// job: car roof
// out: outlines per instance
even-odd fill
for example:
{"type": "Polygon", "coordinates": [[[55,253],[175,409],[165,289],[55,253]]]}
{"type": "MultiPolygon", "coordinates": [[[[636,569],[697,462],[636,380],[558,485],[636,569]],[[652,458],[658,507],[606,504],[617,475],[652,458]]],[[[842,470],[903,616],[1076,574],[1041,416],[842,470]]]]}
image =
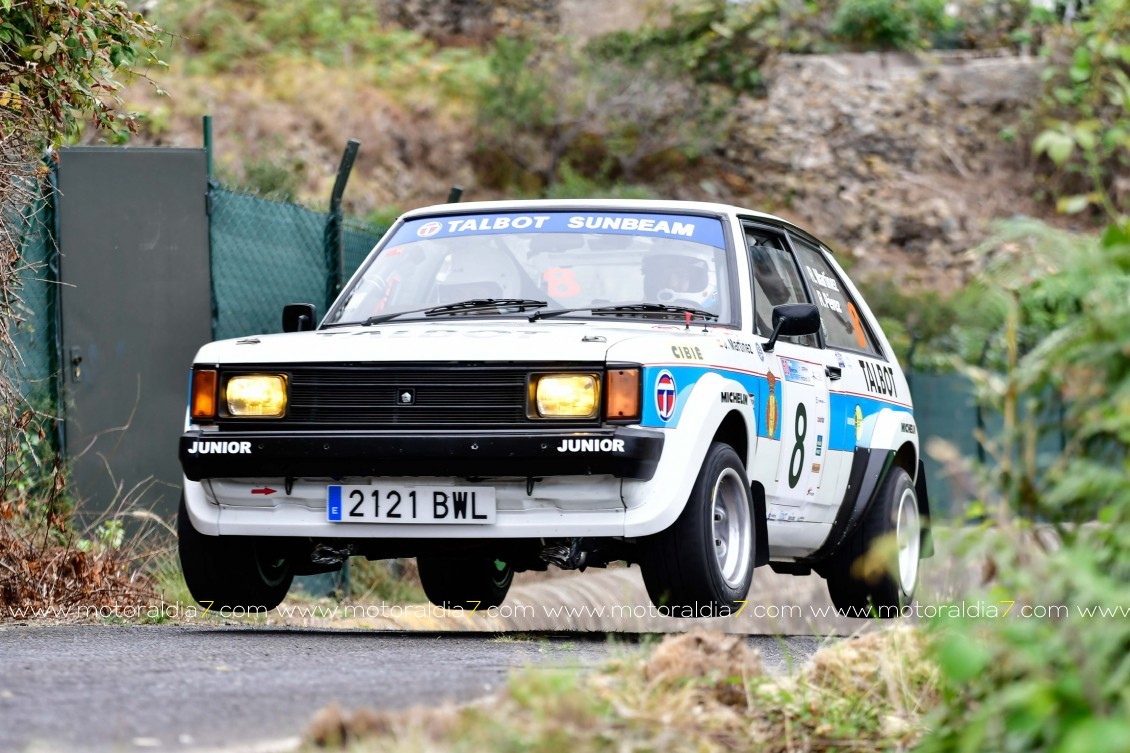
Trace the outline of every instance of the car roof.
{"type": "Polygon", "coordinates": [[[405,213],[401,218],[406,221],[428,216],[455,214],[489,213],[502,211],[573,210],[626,210],[640,212],[677,212],[704,213],[718,215],[739,215],[767,221],[793,230],[827,247],[809,232],[789,221],[773,215],[739,206],[720,203],[675,200],[611,199],[540,199],[536,200],[512,200],[451,203],[421,207],[405,213]]]}

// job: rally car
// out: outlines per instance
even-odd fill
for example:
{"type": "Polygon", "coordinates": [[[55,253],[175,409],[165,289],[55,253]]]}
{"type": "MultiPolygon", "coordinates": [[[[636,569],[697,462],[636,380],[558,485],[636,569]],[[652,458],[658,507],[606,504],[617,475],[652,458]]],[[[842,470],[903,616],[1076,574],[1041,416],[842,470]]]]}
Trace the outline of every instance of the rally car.
{"type": "Polygon", "coordinates": [[[746,599],[755,567],[825,578],[832,601],[843,614],[893,616],[913,598],[921,558],[930,554],[929,509],[911,396],[896,357],[871,312],[823,242],[785,220],[733,206],[685,201],[494,201],[435,206],[408,212],[388,231],[320,321],[309,303],[284,308],[283,332],[204,345],[192,366],[187,422],[178,448],[185,478],[179,525],[180,558],[194,598],[217,607],[272,608],[284,598],[294,576],[338,569],[350,557],[417,558],[423,589],[431,602],[451,608],[482,608],[503,603],[515,572],[554,566],[581,570],[622,561],[639,565],[651,601],[680,615],[723,614],[746,599]]]}

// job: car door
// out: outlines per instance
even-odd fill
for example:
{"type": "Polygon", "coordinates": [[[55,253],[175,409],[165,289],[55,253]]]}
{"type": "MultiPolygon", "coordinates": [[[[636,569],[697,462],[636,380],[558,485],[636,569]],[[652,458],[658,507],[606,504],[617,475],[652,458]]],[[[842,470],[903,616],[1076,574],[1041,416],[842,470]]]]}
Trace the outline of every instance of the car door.
{"type": "Polygon", "coordinates": [[[820,311],[828,374],[834,378],[830,380],[831,424],[827,449],[829,470],[839,477],[838,486],[846,485],[852,456],[861,437],[866,419],[884,408],[900,409],[906,405],[908,397],[900,394],[892,365],[888,362],[866,322],[849,284],[826,258],[827,251],[814,240],[790,231],[789,236],[806,280],[820,311]]]}
{"type": "MultiPolygon", "coordinates": [[[[768,360],[771,364],[769,404],[765,406],[768,435],[780,440],[780,452],[774,467],[759,469],[763,475],[759,480],[765,485],[770,519],[805,521],[807,514],[802,508],[820,498],[829,423],[829,397],[824,355],[819,336],[810,335],[793,338],[780,338],[768,360]]],[[[787,303],[806,303],[811,301],[798,264],[784,234],[778,230],[746,222],[744,228],[752,275],[755,333],[766,340],[772,335],[772,307],[787,303]]]]}

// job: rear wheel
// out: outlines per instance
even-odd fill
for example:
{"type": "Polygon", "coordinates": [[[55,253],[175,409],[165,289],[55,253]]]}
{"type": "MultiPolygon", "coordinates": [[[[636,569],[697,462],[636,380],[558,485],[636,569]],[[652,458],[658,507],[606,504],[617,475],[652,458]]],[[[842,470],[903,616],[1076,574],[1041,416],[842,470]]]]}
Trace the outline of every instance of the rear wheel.
{"type": "Polygon", "coordinates": [[[443,608],[471,610],[484,609],[501,605],[505,599],[513,580],[514,570],[509,563],[484,555],[455,557],[419,556],[417,562],[420,580],[425,594],[432,603],[443,608]]]}
{"type": "Polygon", "coordinates": [[[890,618],[898,616],[903,607],[912,603],[918,579],[922,529],[914,485],[905,469],[895,466],[890,471],[874,502],[857,529],[842,546],[827,569],[827,583],[830,596],[837,610],[845,616],[890,618]]]}
{"type": "Polygon", "coordinates": [[[273,609],[285,598],[294,577],[293,558],[283,543],[267,537],[208,536],[196,531],[190,520],[182,493],[177,522],[179,555],[186,584],[194,599],[202,606],[212,611],[225,610],[267,611],[273,609]]]}
{"type": "Polygon", "coordinates": [[[755,540],[754,535],[751,491],[741,459],[729,445],[716,442],[711,445],[684,509],[673,525],[641,542],[643,578],[650,598],[656,606],[719,610],[738,608],[737,601],[746,598],[752,580],[755,540]]]}

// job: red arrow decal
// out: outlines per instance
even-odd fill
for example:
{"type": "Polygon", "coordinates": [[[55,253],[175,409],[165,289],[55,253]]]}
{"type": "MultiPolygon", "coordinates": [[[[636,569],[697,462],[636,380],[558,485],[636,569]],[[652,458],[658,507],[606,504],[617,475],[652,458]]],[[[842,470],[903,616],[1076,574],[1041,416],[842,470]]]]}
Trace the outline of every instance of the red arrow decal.
{"type": "Polygon", "coordinates": [[[262,488],[252,489],[251,492],[254,495],[270,495],[276,493],[277,490],[267,487],[262,488]]]}

